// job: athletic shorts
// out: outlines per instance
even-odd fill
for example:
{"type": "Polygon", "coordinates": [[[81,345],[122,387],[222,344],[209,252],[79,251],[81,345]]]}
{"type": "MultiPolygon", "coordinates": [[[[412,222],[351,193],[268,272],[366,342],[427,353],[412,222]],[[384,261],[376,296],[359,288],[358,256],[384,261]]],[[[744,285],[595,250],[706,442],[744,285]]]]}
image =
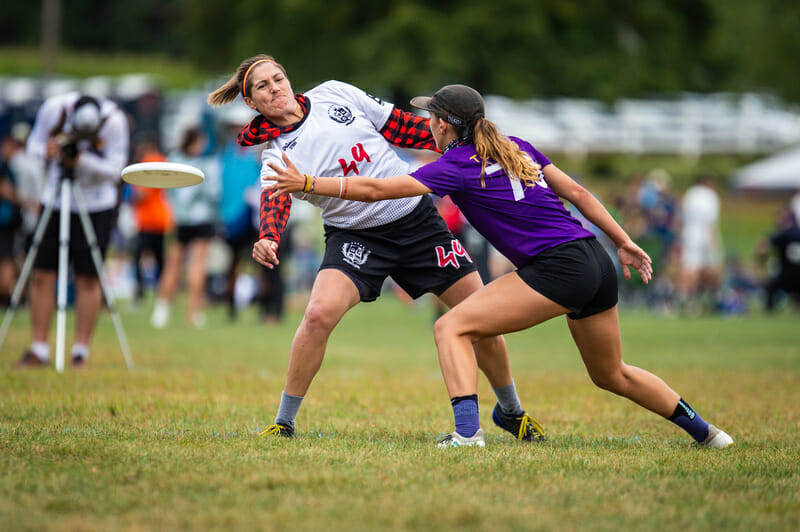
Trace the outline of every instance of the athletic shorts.
{"type": "Polygon", "coordinates": [[[207,224],[185,225],[178,225],[176,237],[178,242],[185,245],[196,239],[207,239],[212,238],[215,234],[215,228],[213,224],[207,224]]]}
{"type": "Polygon", "coordinates": [[[337,269],[349,277],[359,290],[361,302],[373,301],[379,297],[385,278],[390,277],[415,300],[428,291],[438,296],[463,277],[477,270],[462,244],[452,235],[436,210],[430,197],[425,196],[412,212],[396,221],[373,228],[354,230],[325,226],[326,249],[320,269],[337,269]]]}
{"type": "Polygon", "coordinates": [[[594,237],[568,242],[547,250],[537,255],[526,265],[517,270],[518,275],[532,288],[539,293],[570,310],[568,317],[574,319],[581,319],[613,308],[618,302],[618,286],[616,270],[611,259],[600,243],[594,237]]]}
{"type": "MultiPolygon", "coordinates": [[[[91,255],[91,250],[88,244],[79,215],[71,212],[70,220],[69,259],[75,274],[98,277],[91,255]]],[[[60,211],[53,210],[44,233],[34,264],[34,268],[53,271],[58,271],[60,216],[60,211]]],[[[104,257],[108,246],[115,216],[115,209],[111,209],[92,213],[88,213],[96,236],[101,258],[104,257]]]]}

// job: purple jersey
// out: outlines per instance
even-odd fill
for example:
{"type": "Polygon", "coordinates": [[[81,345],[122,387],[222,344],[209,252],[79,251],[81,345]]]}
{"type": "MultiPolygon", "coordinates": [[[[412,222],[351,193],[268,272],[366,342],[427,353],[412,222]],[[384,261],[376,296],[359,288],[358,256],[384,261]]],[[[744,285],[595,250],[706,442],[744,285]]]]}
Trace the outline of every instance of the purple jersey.
{"type": "MultiPolygon", "coordinates": [[[[504,169],[491,159],[487,165],[483,188],[480,181],[481,163],[473,144],[451,148],[436,161],[422,167],[410,174],[440,197],[449,195],[473,227],[517,267],[525,265],[535,256],[543,251],[569,241],[595,236],[567,211],[558,195],[550,190],[541,173],[539,182],[534,186],[526,186],[518,180],[509,178],[504,169]]],[[[542,168],[552,163],[549,159],[527,142],[514,137],[509,137],[542,168]]]]}

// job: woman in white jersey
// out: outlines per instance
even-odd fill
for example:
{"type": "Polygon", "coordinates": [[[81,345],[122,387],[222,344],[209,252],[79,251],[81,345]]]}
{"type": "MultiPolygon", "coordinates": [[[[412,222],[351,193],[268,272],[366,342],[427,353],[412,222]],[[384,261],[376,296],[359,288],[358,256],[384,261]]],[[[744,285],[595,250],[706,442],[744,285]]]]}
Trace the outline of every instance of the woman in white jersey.
{"type": "MultiPolygon", "coordinates": [[[[314,283],[307,308],[292,343],[285,385],[275,422],[261,434],[288,437],[295,437],[294,420],[310,384],[321,365],[329,336],[344,314],[357,303],[376,300],[388,275],[414,299],[429,291],[450,308],[482,287],[482,281],[460,242],[451,235],[429,198],[406,198],[369,204],[315,195],[313,189],[294,196],[308,201],[322,209],[326,246],[323,261],[314,283]]],[[[403,111],[346,83],[330,80],[302,94],[294,94],[284,68],[269,56],[261,55],[244,60],[229,81],[208,96],[210,105],[223,105],[241,95],[248,106],[259,113],[237,137],[242,146],[263,144],[261,180],[263,186],[271,184],[274,173],[269,164],[281,164],[283,153],[289,153],[301,171],[321,175],[363,175],[390,176],[410,170],[390,145],[408,148],[436,149],[425,119],[403,111]]],[[[475,354],[509,420],[503,427],[525,442],[544,439],[543,429],[523,411],[514,387],[503,337],[491,336],[475,344],[475,354]]],[[[278,247],[293,198],[288,195],[269,199],[269,193],[262,193],[260,240],[254,245],[253,258],[270,269],[279,262],[278,247]]]]}
{"type": "MultiPolygon", "coordinates": [[[[442,197],[448,194],[470,223],[519,268],[472,294],[436,322],[435,334],[442,370],[454,410],[456,430],[440,442],[440,446],[485,446],[477,412],[477,369],[469,347],[484,337],[525,329],[552,318],[567,314],[569,328],[592,380],[602,388],[625,397],[666,418],[688,432],[698,444],[719,449],[733,443],[729,435],[704,421],[682,398],[656,375],[622,362],[617,300],[617,279],[612,261],[597,240],[563,207],[561,196],[575,205],[583,215],[613,239],[626,278],[630,278],[629,266],[634,267],[646,283],[653,276],[650,258],[628,236],[598,200],[550,162],[548,158],[524,140],[500,135],[495,125],[484,118],[484,101],[478,92],[463,85],[449,85],[429,97],[413,98],[412,105],[431,112],[430,126],[443,157],[409,174],[380,179],[361,177],[316,178],[296,171],[287,156],[281,165],[273,165],[278,183],[267,188],[281,194],[312,186],[318,194],[370,201],[434,193],[442,197]]],[[[504,417],[497,409],[492,415],[496,422],[504,417]]]]}

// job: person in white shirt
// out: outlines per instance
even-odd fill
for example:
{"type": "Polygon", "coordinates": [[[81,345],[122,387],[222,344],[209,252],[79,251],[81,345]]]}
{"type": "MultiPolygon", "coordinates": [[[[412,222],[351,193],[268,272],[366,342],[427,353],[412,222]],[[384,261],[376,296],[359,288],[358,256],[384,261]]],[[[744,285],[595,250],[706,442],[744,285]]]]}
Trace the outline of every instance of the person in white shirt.
{"type": "MultiPolygon", "coordinates": [[[[429,291],[451,308],[482,287],[480,276],[461,243],[450,232],[428,196],[364,203],[315,195],[311,184],[304,192],[293,195],[320,207],[325,229],[325,253],[306,310],[291,347],[288,370],[276,421],[261,434],[268,436],[295,438],[294,422],[304,396],[321,365],[330,334],[346,312],[360,302],[374,301],[380,294],[382,285],[388,275],[414,299],[429,291]]],[[[231,78],[208,97],[211,105],[227,104],[241,95],[248,106],[259,114],[238,135],[239,144],[246,146],[263,144],[261,184],[267,186],[275,174],[268,164],[282,165],[282,153],[290,154],[300,171],[308,174],[348,176],[363,174],[384,177],[407,173],[408,167],[392,146],[436,150],[427,119],[401,110],[345,82],[327,81],[302,94],[294,94],[285,69],[270,56],[260,55],[243,60],[231,78]]],[[[514,428],[503,427],[525,442],[545,439],[537,423],[522,409],[512,379],[505,343],[501,335],[480,340],[474,347],[478,363],[494,388],[500,408],[515,420],[514,428]]],[[[279,263],[278,246],[288,218],[292,195],[283,195],[271,200],[268,192],[262,192],[260,240],[254,244],[253,258],[270,269],[279,263]]]]}
{"type": "MultiPolygon", "coordinates": [[[[52,203],[54,208],[45,231],[34,265],[29,293],[32,333],[32,347],[24,353],[19,365],[23,367],[40,366],[49,364],[48,334],[55,304],[55,285],[58,273],[59,220],[61,180],[66,172],[71,172],[75,184],[79,187],[84,205],[96,233],[99,251],[104,255],[108,244],[116,212],[120,175],[129,158],[129,125],[124,113],[111,99],[91,97],[76,91],[48,98],[39,109],[27,143],[27,152],[42,161],[46,169],[46,180],[41,204],[52,203]]],[[[102,303],[102,288],[78,214],[78,206],[73,196],[71,204],[69,256],[75,276],[75,302],[76,325],[74,342],[71,352],[71,364],[75,367],[85,366],[88,358],[90,340],[97,322],[102,303]]]]}
{"type": "Polygon", "coordinates": [[[720,198],[710,177],[703,176],[684,193],[681,206],[681,262],[682,266],[680,288],[681,303],[690,308],[698,308],[698,298],[703,290],[713,297],[720,285],[723,271],[723,254],[719,223],[720,219],[720,198]]]}

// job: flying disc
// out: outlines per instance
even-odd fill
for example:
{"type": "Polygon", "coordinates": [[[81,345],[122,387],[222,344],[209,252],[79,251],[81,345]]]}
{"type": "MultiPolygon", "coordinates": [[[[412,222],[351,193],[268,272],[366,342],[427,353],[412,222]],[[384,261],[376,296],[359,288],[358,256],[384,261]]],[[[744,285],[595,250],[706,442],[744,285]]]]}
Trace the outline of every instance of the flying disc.
{"type": "Polygon", "coordinates": [[[122,170],[121,176],[124,181],[135,185],[154,188],[177,188],[195,185],[204,182],[204,173],[199,169],[186,164],[166,162],[146,162],[129,165],[122,170]]]}

